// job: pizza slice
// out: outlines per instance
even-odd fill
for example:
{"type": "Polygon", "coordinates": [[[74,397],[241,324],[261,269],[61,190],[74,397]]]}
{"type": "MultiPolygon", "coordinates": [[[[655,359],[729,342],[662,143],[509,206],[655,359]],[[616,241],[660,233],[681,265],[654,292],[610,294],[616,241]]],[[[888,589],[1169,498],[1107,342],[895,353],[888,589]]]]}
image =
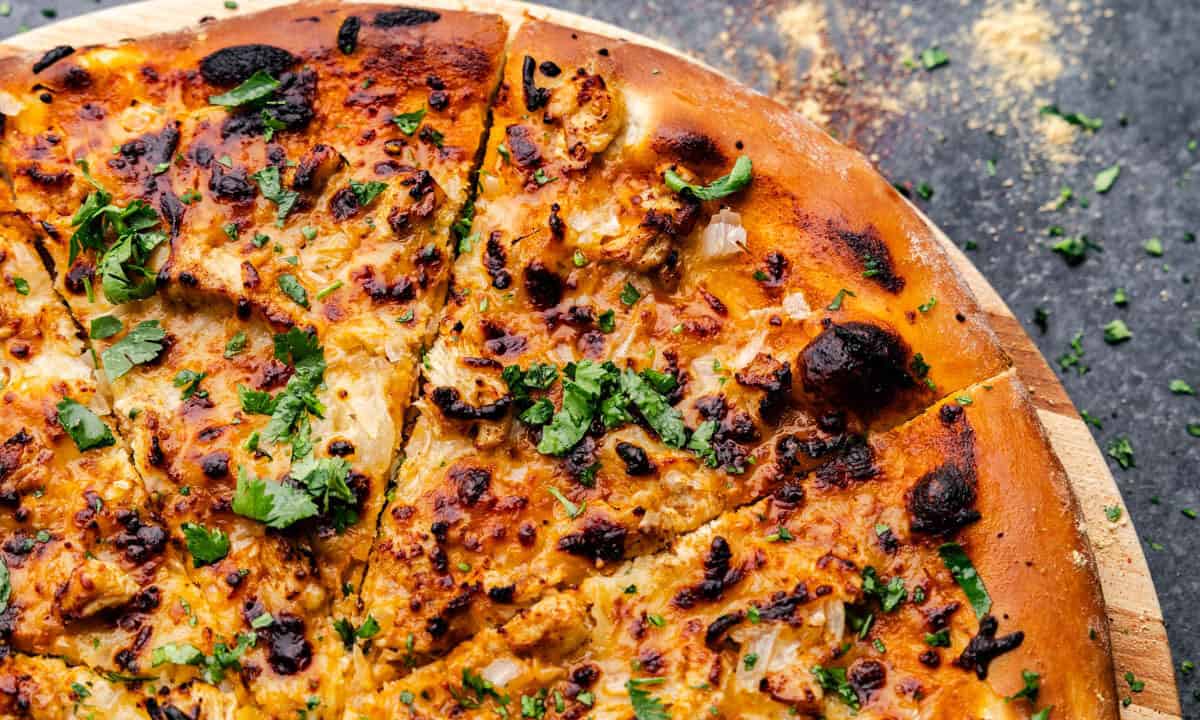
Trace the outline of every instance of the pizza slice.
{"type": "MultiPolygon", "coordinates": [[[[8,214],[0,222],[0,323],[5,328],[0,366],[0,438],[0,491],[5,509],[0,515],[0,629],[6,647],[19,652],[49,655],[126,676],[186,680],[202,673],[215,685],[240,665],[232,651],[214,666],[200,663],[216,655],[218,644],[231,648],[249,640],[216,620],[205,598],[188,577],[184,535],[170,527],[128,460],[108,399],[101,391],[79,329],[56,296],[39,257],[21,237],[26,230],[8,214]],[[192,661],[178,669],[168,660],[175,651],[186,652],[192,661]]],[[[92,334],[103,333],[104,324],[92,325],[92,334]]]]}
{"type": "Polygon", "coordinates": [[[266,640],[244,650],[244,675],[259,706],[287,716],[337,706],[348,648],[371,631],[349,617],[373,538],[429,323],[443,297],[451,250],[446,239],[465,201],[506,32],[498,16],[367,6],[315,4],[209,25],[204,32],[162,36],[120,46],[54,54],[13,74],[4,84],[16,112],[7,117],[4,146],[20,210],[39,226],[62,293],[80,322],[117,328],[92,339],[113,393],[113,405],[140,475],[161,500],[170,530],[196,546],[189,571],[224,624],[266,640]]]}
{"type": "Polygon", "coordinates": [[[57,658],[12,654],[0,660],[0,713],[5,717],[31,718],[35,720],[158,720],[162,718],[202,717],[216,719],[237,717],[234,697],[210,685],[199,683],[173,686],[158,686],[151,681],[120,673],[101,673],[82,667],[69,665],[57,658]]]}
{"type": "Polygon", "coordinates": [[[423,368],[426,385],[393,502],[383,515],[381,540],[363,589],[367,611],[383,628],[375,646],[398,670],[504,619],[556,588],[567,588],[623,559],[658,550],[724,511],[769,494],[786,470],[813,468],[835,452],[858,446],[865,431],[893,426],[951,391],[1004,370],[1008,361],[932,236],[930,228],[862,158],[770,101],[682,60],[645,48],[530,20],[516,31],[497,98],[471,226],[461,233],[451,292],[423,368]],[[695,99],[718,87],[720,104],[695,99]]]}
{"type": "Polygon", "coordinates": [[[591,577],[578,590],[549,596],[499,629],[486,629],[442,659],[351,703],[350,712],[370,716],[401,707],[399,717],[580,717],[851,718],[1045,717],[1102,718],[1115,718],[1106,625],[1086,541],[1075,523],[1075,509],[1063,473],[1047,447],[1029,400],[1011,372],[965,389],[894,430],[872,435],[857,463],[866,470],[849,474],[844,459],[833,459],[814,472],[794,475],[772,496],[721,517],[680,539],[671,551],[623,563],[611,575],[591,577]],[[1050,602],[1077,609],[1069,614],[1046,612],[1050,602]]]}

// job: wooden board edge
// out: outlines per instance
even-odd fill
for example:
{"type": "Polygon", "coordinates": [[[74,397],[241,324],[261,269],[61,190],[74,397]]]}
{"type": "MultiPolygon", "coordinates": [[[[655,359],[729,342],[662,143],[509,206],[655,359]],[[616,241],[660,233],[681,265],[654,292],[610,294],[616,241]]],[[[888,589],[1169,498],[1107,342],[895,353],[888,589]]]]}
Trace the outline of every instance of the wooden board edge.
{"type": "MultiPolygon", "coordinates": [[[[1119,688],[1127,689],[1122,675],[1131,668],[1147,684],[1144,692],[1132,696],[1132,703],[1121,710],[1123,720],[1177,720],[1181,714],[1171,655],[1159,603],[1137,533],[1127,513],[1119,524],[1108,523],[1103,511],[1104,505],[1122,505],[1120,492],[1095,441],[1055,375],[1009,308],[969,259],[930,219],[913,206],[934,233],[966,286],[975,295],[1002,347],[1012,359],[1018,376],[1030,392],[1053,449],[1063,465],[1083,516],[1084,532],[1091,542],[1100,576],[1109,622],[1119,688]]],[[[0,57],[44,50],[68,42],[82,46],[196,26],[203,16],[232,17],[222,0],[145,0],[78,16],[0,41],[0,57]]],[[[537,18],[646,45],[719,72],[673,47],[607,23],[568,12],[510,0],[407,0],[403,4],[501,14],[515,27],[527,18],[537,18]]],[[[289,4],[294,0],[241,0],[238,15],[289,4]]]]}

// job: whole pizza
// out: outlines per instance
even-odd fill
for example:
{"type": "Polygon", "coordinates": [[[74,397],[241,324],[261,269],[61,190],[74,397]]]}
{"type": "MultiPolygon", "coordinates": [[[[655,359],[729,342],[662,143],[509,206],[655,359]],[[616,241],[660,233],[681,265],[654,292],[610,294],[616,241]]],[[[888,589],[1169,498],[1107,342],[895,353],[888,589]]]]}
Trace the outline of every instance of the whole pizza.
{"type": "Polygon", "coordinates": [[[46,718],[504,718],[642,720],[721,718],[1115,719],[1117,712],[1107,626],[1094,565],[1067,482],[1010,362],[924,220],[860,157],[773,101],[670,53],[526,17],[382,5],[298,4],[146,39],[0,60],[0,716],[46,718]]]}

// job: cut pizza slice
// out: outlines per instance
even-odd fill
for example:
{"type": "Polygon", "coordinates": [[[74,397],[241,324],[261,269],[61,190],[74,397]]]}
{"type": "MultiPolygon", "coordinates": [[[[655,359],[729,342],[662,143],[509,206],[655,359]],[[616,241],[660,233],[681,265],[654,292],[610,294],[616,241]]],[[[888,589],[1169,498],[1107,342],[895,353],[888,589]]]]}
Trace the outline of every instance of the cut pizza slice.
{"type": "Polygon", "coordinates": [[[0,660],[0,716],[39,720],[153,720],[201,717],[212,720],[232,720],[238,716],[233,696],[205,683],[191,683],[175,686],[158,685],[137,676],[113,672],[101,673],[82,667],[68,665],[60,659],[12,654],[0,660]]]}
{"type": "MultiPolygon", "coordinates": [[[[355,387],[330,408],[333,425],[357,435],[360,524],[313,537],[328,589],[359,582],[415,374],[415,360],[444,291],[451,249],[445,240],[465,201],[505,38],[505,25],[498,16],[374,6],[314,4],[210,24],[201,32],[161,36],[110,48],[52,53],[29,69],[13,60],[3,85],[10,103],[3,143],[21,211],[41,226],[65,296],[83,323],[158,293],[191,308],[210,306],[237,318],[262,317],[279,331],[292,327],[313,330],[329,353],[329,375],[355,387]]],[[[198,319],[189,319],[191,333],[174,337],[173,357],[184,355],[193,338],[216,339],[198,319]]],[[[187,366],[194,373],[207,372],[208,347],[187,366]]],[[[274,382],[287,382],[288,370],[276,366],[274,382]]],[[[145,430],[132,434],[136,447],[149,439],[145,430]]],[[[258,390],[271,390],[272,379],[260,379],[258,390]]]]}
{"type": "MultiPolygon", "coordinates": [[[[247,640],[216,621],[204,595],[193,585],[187,571],[183,536],[171,531],[155,498],[148,495],[130,463],[107,399],[98,386],[91,355],[54,290],[39,257],[21,237],[26,230],[9,215],[0,220],[0,320],[5,329],[0,370],[0,493],[6,511],[0,513],[0,602],[4,645],[20,652],[58,656],[69,661],[128,676],[187,681],[203,673],[208,682],[235,691],[223,672],[238,668],[238,658],[231,656],[211,667],[200,660],[216,656],[218,645],[234,646],[247,640]],[[176,668],[165,661],[173,649],[186,650],[193,661],[176,668]]],[[[93,336],[111,331],[105,322],[91,326],[93,336]]]]}
{"type": "Polygon", "coordinates": [[[442,659],[349,704],[351,715],[375,716],[385,708],[406,707],[410,717],[493,717],[496,713],[545,718],[616,717],[816,718],[974,717],[1029,718],[1052,706],[1056,717],[1115,718],[1106,626],[1093,565],[1062,470],[1048,448],[1026,393],[1010,372],[965,390],[892,431],[872,436],[855,463],[862,471],[849,475],[841,458],[810,474],[793,477],[769,498],[723,516],[679,540],[672,551],[623,563],[612,575],[589,578],[577,591],[551,595],[499,629],[486,629],[442,659]],[[1076,609],[1068,614],[1046,612],[1051,603],[1076,609]]]}
{"type": "Polygon", "coordinates": [[[374,646],[399,669],[505,618],[553,589],[568,587],[622,559],[657,550],[724,511],[771,493],[783,473],[812,468],[871,429],[892,427],[952,390],[1000,372],[1008,362],[923,219],[860,157],[777,105],[676,57],[545,23],[527,22],[516,32],[497,99],[470,230],[462,229],[451,292],[423,370],[427,387],[364,589],[367,610],[383,629],[374,646]],[[675,89],[720,88],[721,103],[697,104],[675,89]]]}

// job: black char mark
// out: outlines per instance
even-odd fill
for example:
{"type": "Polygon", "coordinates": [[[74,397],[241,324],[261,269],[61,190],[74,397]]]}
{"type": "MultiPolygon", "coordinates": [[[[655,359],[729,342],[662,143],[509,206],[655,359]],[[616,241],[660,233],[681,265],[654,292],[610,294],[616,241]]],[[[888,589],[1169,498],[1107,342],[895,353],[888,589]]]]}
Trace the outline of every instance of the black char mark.
{"type": "Polygon", "coordinates": [[[529,126],[515,124],[505,127],[506,143],[515,164],[523,170],[531,170],[540,166],[543,162],[543,156],[534,139],[534,132],[529,126]]]}
{"type": "Polygon", "coordinates": [[[708,648],[715,651],[720,649],[721,642],[724,638],[728,630],[744,621],[744,614],[740,611],[733,613],[724,614],[716,618],[708,627],[705,634],[705,643],[708,648]]]}
{"type": "Polygon", "coordinates": [[[604,518],[592,516],[588,518],[580,532],[568,534],[561,537],[556,545],[559,550],[577,556],[608,562],[620,561],[624,556],[624,547],[628,531],[622,526],[604,518]]]}
{"type": "Polygon", "coordinates": [[[534,112],[546,106],[550,98],[550,91],[545,88],[538,88],[535,83],[535,73],[537,69],[537,62],[532,56],[524,56],[522,70],[522,84],[525,106],[528,112],[534,112]]]}
{"type": "Polygon", "coordinates": [[[671,601],[673,605],[685,609],[694,607],[699,601],[712,601],[720,598],[724,591],[739,582],[745,574],[741,568],[731,568],[732,554],[729,544],[723,537],[718,536],[713,539],[709,551],[704,560],[704,577],[698,584],[680,590],[671,601]]]}
{"type": "Polygon", "coordinates": [[[894,263],[888,248],[874,228],[869,227],[861,233],[842,229],[834,229],[830,226],[834,236],[844,244],[854,255],[863,268],[864,276],[893,293],[899,293],[905,286],[905,279],[896,274],[894,263]]]}
{"type": "Polygon", "coordinates": [[[563,280],[558,274],[548,268],[542,262],[534,261],[525,269],[524,278],[524,284],[531,303],[536,309],[545,310],[556,306],[561,300],[563,292],[563,280]]]}
{"type": "Polygon", "coordinates": [[[973,468],[963,467],[956,463],[948,463],[924,475],[908,493],[907,506],[911,520],[911,529],[916,532],[948,536],[963,527],[979,520],[982,516],[974,507],[976,499],[976,480],[973,468]]]}
{"type": "Polygon", "coordinates": [[[38,74],[63,59],[73,54],[76,50],[72,47],[67,45],[60,45],[46,52],[38,61],[33,64],[32,68],[33,74],[38,74]]]}
{"type": "Polygon", "coordinates": [[[889,403],[900,389],[911,387],[915,383],[907,371],[909,350],[901,339],[892,332],[868,323],[851,322],[843,324],[830,324],[802,350],[798,364],[803,367],[803,380],[805,388],[834,403],[847,405],[860,412],[876,411],[889,403]]]}
{"type": "Polygon", "coordinates": [[[305,635],[305,625],[302,619],[288,614],[275,615],[275,621],[263,631],[269,638],[268,660],[273,670],[280,675],[292,675],[302,671],[308,667],[312,659],[312,648],[305,635]]]}
{"type": "Polygon", "coordinates": [[[361,20],[356,16],[349,16],[343,22],[339,28],[337,35],[337,44],[339,49],[342,53],[347,55],[351,54],[356,50],[358,42],[358,37],[361,27],[361,20]]]}
{"type": "Polygon", "coordinates": [[[200,72],[205,81],[213,85],[223,87],[238,85],[260,70],[277,77],[300,61],[296,56],[284,49],[264,44],[249,44],[223,48],[203,58],[200,63],[200,72]]]}
{"type": "Polygon", "coordinates": [[[780,362],[768,354],[758,353],[752,362],[742,371],[735,373],[735,379],[739,384],[761,390],[765,393],[759,403],[759,411],[764,420],[771,422],[777,420],[781,411],[786,407],[792,387],[792,374],[790,366],[787,362],[780,362]]]}
{"type": "Polygon", "coordinates": [[[431,397],[434,403],[447,418],[458,420],[500,420],[505,414],[511,401],[507,396],[493,402],[478,406],[471,405],[462,400],[461,395],[457,389],[450,387],[439,387],[433,390],[431,397]]]}
{"type": "Polygon", "coordinates": [[[974,671],[980,680],[986,679],[990,662],[1001,655],[1017,648],[1023,643],[1024,633],[1020,631],[997,638],[998,622],[991,614],[981,618],[979,633],[970,640],[960,657],[955,660],[955,665],[966,670],[974,671]]]}
{"type": "Polygon", "coordinates": [[[487,493],[492,479],[489,471],[485,468],[466,466],[455,466],[448,472],[448,478],[455,487],[459,499],[464,505],[473,506],[487,493]]]}
{"type": "Polygon", "coordinates": [[[615,448],[616,454],[624,462],[626,473],[631,476],[644,476],[653,474],[657,468],[650,460],[644,449],[634,444],[626,442],[618,442],[615,448]]]}
{"type": "Polygon", "coordinates": [[[441,19],[441,14],[430,10],[404,7],[375,14],[371,24],[376,27],[384,28],[409,27],[436,22],[441,19]]]}
{"type": "Polygon", "coordinates": [[[844,488],[852,481],[862,481],[871,479],[878,473],[873,450],[861,437],[854,437],[841,444],[837,455],[816,469],[815,476],[819,486],[844,488]]]}
{"type": "Polygon", "coordinates": [[[492,280],[493,287],[503,290],[511,286],[512,278],[511,274],[505,267],[507,258],[506,253],[499,239],[499,231],[490,234],[486,244],[483,256],[483,263],[485,268],[492,280]]]}

